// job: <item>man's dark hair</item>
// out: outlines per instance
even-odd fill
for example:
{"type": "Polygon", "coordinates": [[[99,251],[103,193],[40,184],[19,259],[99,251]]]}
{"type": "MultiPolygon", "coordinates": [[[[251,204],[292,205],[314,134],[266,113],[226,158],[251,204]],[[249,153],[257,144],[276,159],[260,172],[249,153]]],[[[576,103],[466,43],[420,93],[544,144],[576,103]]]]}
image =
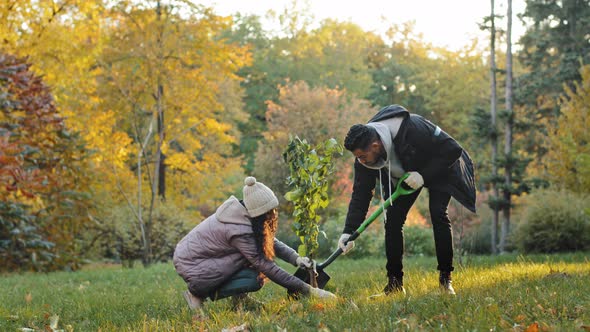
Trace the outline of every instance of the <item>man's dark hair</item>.
{"type": "Polygon", "coordinates": [[[345,148],[351,152],[357,149],[363,150],[363,151],[367,149],[371,143],[375,142],[379,138],[378,134],[375,128],[367,126],[363,124],[354,124],[349,130],[345,138],[344,143],[345,148]]]}

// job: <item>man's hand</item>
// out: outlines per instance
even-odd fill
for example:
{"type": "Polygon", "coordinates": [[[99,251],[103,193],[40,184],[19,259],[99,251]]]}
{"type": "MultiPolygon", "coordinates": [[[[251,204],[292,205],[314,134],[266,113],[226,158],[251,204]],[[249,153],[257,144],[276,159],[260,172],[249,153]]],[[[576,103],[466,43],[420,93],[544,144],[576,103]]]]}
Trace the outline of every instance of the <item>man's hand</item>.
{"type": "Polygon", "coordinates": [[[319,288],[313,288],[313,286],[310,290],[310,295],[313,295],[311,296],[323,299],[335,299],[338,297],[332,293],[328,291],[323,290],[319,288]]]}
{"type": "Polygon", "coordinates": [[[413,172],[409,172],[409,174],[408,178],[406,178],[404,182],[413,189],[418,189],[424,185],[424,181],[422,176],[417,172],[411,171],[413,172]]]}
{"type": "Polygon", "coordinates": [[[310,258],[306,257],[298,257],[296,260],[296,265],[300,268],[311,268],[313,263],[313,262],[310,258]]]}
{"type": "Polygon", "coordinates": [[[341,250],[342,250],[344,255],[354,248],[355,244],[354,245],[354,241],[349,241],[347,244],[346,241],[348,240],[351,235],[346,233],[343,233],[340,238],[338,242],[338,245],[341,250]]]}

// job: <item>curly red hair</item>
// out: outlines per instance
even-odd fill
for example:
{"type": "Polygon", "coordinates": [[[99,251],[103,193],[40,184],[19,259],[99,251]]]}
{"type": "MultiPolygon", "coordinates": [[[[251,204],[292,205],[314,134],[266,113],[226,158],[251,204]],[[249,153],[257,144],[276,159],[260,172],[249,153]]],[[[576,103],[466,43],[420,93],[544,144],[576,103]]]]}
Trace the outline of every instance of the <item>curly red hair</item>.
{"type": "Polygon", "coordinates": [[[273,260],[275,256],[274,245],[274,240],[278,225],[278,210],[275,208],[260,216],[252,218],[252,225],[255,241],[258,249],[268,260],[273,260]]]}

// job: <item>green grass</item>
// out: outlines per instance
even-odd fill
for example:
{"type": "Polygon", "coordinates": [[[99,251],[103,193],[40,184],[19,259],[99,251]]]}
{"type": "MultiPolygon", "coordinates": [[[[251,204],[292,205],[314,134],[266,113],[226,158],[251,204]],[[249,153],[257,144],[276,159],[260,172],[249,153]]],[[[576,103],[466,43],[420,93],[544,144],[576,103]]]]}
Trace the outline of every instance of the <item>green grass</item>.
{"type": "MultiPolygon", "coordinates": [[[[541,331],[581,331],[590,329],[590,267],[588,253],[564,255],[536,256],[463,257],[454,274],[454,285],[458,294],[455,298],[438,293],[435,258],[405,258],[406,297],[399,295],[370,300],[366,297],[381,290],[385,282],[384,259],[349,260],[343,256],[325,270],[333,277],[326,288],[340,296],[337,301],[323,302],[314,299],[290,300],[286,298],[284,289],[270,282],[252,297],[265,303],[264,308],[256,311],[233,311],[228,300],[206,303],[203,317],[194,316],[180,294],[185,288],[184,282],[176,274],[171,264],[158,264],[148,268],[123,269],[119,266],[92,266],[75,273],[62,272],[45,274],[11,274],[0,277],[0,331],[15,331],[25,328],[44,331],[53,317],[59,317],[58,328],[67,331],[220,331],[245,324],[248,330],[261,331],[417,331],[441,330],[456,331],[522,331],[536,323],[541,331]]],[[[287,271],[294,272],[294,268],[286,265],[287,271]]]]}

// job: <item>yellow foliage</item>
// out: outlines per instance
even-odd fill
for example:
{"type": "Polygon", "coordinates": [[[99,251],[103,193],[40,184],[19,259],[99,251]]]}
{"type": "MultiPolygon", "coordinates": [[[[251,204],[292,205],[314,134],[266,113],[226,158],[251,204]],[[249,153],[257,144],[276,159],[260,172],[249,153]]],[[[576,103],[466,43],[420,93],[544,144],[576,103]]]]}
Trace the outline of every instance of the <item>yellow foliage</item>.
{"type": "Polygon", "coordinates": [[[585,65],[580,69],[582,81],[576,84],[575,91],[566,86],[565,94],[562,98],[561,115],[558,120],[557,128],[550,132],[548,139],[549,144],[547,158],[548,170],[551,182],[558,183],[563,187],[576,192],[590,192],[590,143],[590,132],[587,128],[590,128],[590,65],[585,65]]]}
{"type": "Polygon", "coordinates": [[[212,135],[216,135],[222,143],[234,143],[236,142],[235,138],[225,133],[230,130],[231,126],[225,123],[221,123],[214,119],[210,118],[205,120],[204,125],[204,129],[203,134],[206,136],[212,135]]]}
{"type": "Polygon", "coordinates": [[[64,2],[60,11],[55,11],[53,2],[14,1],[0,3],[0,40],[5,51],[20,55],[28,55],[34,71],[38,72],[51,87],[56,103],[68,126],[81,134],[90,152],[90,168],[82,171],[92,175],[90,186],[95,200],[106,206],[137,197],[140,186],[143,204],[148,204],[155,172],[154,158],[159,143],[167,158],[166,197],[184,208],[189,206],[206,207],[213,206],[240,186],[243,177],[240,158],[232,158],[233,145],[239,141],[237,123],[248,118],[243,111],[241,89],[236,71],[252,62],[248,48],[219,39],[220,34],[229,27],[232,17],[223,17],[192,7],[193,12],[179,13],[176,6],[165,7],[160,16],[150,4],[104,7],[102,2],[74,0],[64,2]],[[157,122],[150,123],[151,119],[157,119],[158,108],[164,113],[163,127],[159,128],[157,122]],[[138,156],[145,143],[145,150],[138,170],[138,156]],[[154,98],[160,86],[164,95],[154,98]],[[20,29],[25,21],[29,30],[20,29]]]}
{"type": "Polygon", "coordinates": [[[166,164],[170,167],[171,170],[178,170],[187,172],[191,172],[195,169],[193,167],[194,163],[190,156],[185,153],[179,153],[175,152],[167,156],[166,160],[166,164]]]}

